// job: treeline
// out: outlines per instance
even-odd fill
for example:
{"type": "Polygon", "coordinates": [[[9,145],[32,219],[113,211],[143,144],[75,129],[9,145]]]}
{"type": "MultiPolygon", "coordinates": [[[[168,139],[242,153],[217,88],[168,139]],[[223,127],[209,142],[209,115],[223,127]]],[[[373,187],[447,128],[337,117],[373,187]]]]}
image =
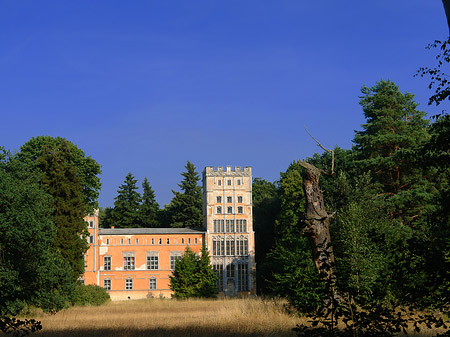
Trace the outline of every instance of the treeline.
{"type": "Polygon", "coordinates": [[[81,294],[85,304],[94,292],[97,303],[101,297],[105,300],[109,297],[103,289],[86,289],[77,281],[84,272],[84,255],[88,247],[87,241],[88,231],[83,217],[97,208],[97,199],[100,188],[100,165],[72,143],[59,137],[40,136],[29,140],[21,147],[19,152],[13,155],[1,146],[0,149],[0,331],[9,332],[16,330],[33,331],[41,327],[37,321],[21,321],[14,318],[27,305],[37,306],[47,311],[56,311],[70,304],[79,303],[81,294]]]}
{"type": "MultiPolygon", "coordinates": [[[[412,94],[401,92],[392,81],[381,81],[371,88],[363,87],[360,102],[366,121],[361,130],[355,132],[352,149],[335,148],[335,173],[331,174],[331,153],[316,154],[306,161],[323,170],[320,183],[328,213],[333,215],[330,227],[335,257],[335,265],[339,290],[361,305],[368,303],[383,303],[392,306],[414,303],[423,307],[448,307],[450,300],[450,115],[441,115],[432,121],[425,119],[425,113],[418,110],[412,94]]],[[[259,292],[287,297],[294,306],[302,312],[311,312],[322,306],[327,287],[321,280],[311,259],[311,249],[307,239],[302,233],[304,226],[305,200],[302,177],[304,170],[297,162],[293,162],[276,183],[255,178],[253,186],[253,200],[259,292]]]]}
{"type": "Polygon", "coordinates": [[[106,228],[113,226],[117,228],[135,228],[142,227],[146,228],[159,227],[167,228],[170,227],[184,227],[197,228],[203,226],[202,201],[202,190],[199,184],[200,178],[194,165],[188,161],[185,167],[186,171],[182,173],[183,179],[178,185],[181,191],[172,191],[174,195],[170,203],[161,209],[155,198],[155,194],[150,184],[149,180],[145,177],[142,185],[142,196],[138,191],[137,181],[132,173],[128,173],[123,184],[119,186],[113,207],[100,208],[100,226],[106,228]]]}

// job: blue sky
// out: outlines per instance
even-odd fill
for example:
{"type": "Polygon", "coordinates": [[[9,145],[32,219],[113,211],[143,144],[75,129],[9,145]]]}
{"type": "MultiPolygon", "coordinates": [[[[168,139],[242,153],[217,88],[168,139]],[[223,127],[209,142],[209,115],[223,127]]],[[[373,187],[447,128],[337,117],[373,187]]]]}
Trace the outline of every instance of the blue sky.
{"type": "Polygon", "coordinates": [[[429,42],[449,36],[441,1],[422,0],[274,1],[255,0],[199,1],[66,1],[0,0],[0,145],[14,152],[31,137],[42,135],[61,136],[73,142],[102,165],[102,189],[99,201],[101,206],[112,206],[116,192],[128,172],[132,172],[141,183],[145,176],[149,179],[161,205],[169,202],[188,159],[201,171],[206,166],[252,166],[254,175],[272,181],[294,160],[301,159],[321,151],[304,130],[304,126],[327,147],[351,147],[354,133],[364,121],[358,98],[362,85],[371,86],[381,79],[392,79],[402,90],[415,94],[420,109],[433,114],[441,110],[426,104],[431,93],[426,79],[412,77],[420,66],[433,65],[435,53],[424,49],[429,42]]]}

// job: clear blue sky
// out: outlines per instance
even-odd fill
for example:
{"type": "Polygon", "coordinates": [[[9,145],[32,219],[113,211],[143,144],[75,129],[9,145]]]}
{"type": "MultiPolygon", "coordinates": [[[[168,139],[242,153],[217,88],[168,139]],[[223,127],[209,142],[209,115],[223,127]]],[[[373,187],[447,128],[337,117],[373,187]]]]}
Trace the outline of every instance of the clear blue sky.
{"type": "Polygon", "coordinates": [[[102,165],[102,189],[99,201],[101,206],[112,206],[117,189],[129,171],[141,182],[147,176],[161,204],[169,203],[188,159],[202,172],[204,166],[252,166],[254,175],[272,181],[294,160],[307,157],[320,150],[304,131],[304,126],[326,146],[350,148],[354,133],[364,121],[358,98],[362,85],[371,86],[381,79],[391,79],[404,91],[414,93],[421,109],[433,114],[441,110],[427,106],[428,80],[413,77],[418,67],[433,64],[435,54],[425,49],[427,43],[449,36],[441,0],[314,1],[214,0],[195,1],[94,1],[0,0],[0,145],[14,152],[30,138],[39,135],[61,136],[73,142],[102,165]]]}

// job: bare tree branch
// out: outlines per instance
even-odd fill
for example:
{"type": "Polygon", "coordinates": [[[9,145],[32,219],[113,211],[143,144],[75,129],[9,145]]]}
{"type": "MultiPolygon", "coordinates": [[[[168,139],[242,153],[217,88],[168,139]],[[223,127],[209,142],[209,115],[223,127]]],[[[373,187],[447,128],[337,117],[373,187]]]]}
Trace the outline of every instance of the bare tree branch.
{"type": "Polygon", "coordinates": [[[331,175],[334,175],[334,150],[330,150],[325,148],[320,142],[313,137],[307,129],[306,126],[304,127],[306,131],[310,136],[318,145],[320,147],[324,150],[332,154],[332,160],[331,175]]]}

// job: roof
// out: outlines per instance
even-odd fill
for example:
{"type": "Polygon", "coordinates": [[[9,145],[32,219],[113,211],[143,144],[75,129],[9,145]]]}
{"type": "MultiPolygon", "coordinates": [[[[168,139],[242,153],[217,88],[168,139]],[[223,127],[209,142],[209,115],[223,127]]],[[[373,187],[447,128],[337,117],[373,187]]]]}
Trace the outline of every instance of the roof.
{"type": "Polygon", "coordinates": [[[160,234],[158,235],[167,234],[202,234],[206,232],[206,230],[202,228],[197,229],[185,228],[113,228],[103,228],[105,229],[99,228],[99,235],[127,235],[150,234],[160,234]]]}

